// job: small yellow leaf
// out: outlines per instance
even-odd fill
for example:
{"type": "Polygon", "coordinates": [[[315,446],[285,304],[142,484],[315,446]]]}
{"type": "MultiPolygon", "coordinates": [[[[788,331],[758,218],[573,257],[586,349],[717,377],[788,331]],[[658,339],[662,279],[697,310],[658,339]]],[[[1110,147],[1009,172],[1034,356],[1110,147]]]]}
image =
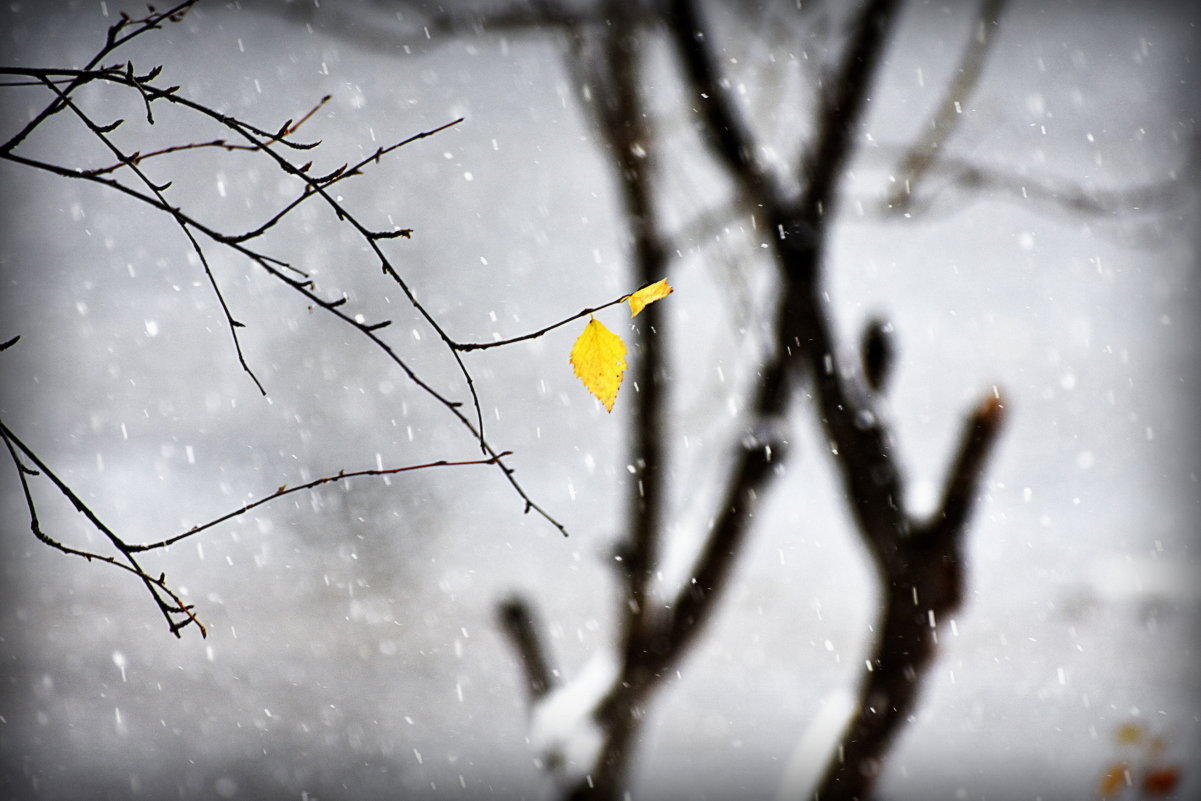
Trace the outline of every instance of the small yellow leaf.
{"type": "Polygon", "coordinates": [[[1115,731],[1115,738],[1119,743],[1132,744],[1142,741],[1146,733],[1144,729],[1139,723],[1128,722],[1118,726],[1115,731]]]}
{"type": "Polygon", "coordinates": [[[1100,781],[1099,792],[1102,798],[1109,798],[1116,795],[1129,785],[1131,775],[1129,766],[1125,763],[1119,762],[1109,766],[1100,781]]]}
{"type": "Polygon", "coordinates": [[[627,298],[631,309],[631,317],[637,316],[646,306],[655,301],[664,298],[674,290],[665,278],[636,291],[627,298]]]}
{"type": "Polygon", "coordinates": [[[626,368],[626,346],[620,337],[610,331],[593,316],[571,349],[570,360],[575,374],[592,394],[611,412],[626,368]]]}

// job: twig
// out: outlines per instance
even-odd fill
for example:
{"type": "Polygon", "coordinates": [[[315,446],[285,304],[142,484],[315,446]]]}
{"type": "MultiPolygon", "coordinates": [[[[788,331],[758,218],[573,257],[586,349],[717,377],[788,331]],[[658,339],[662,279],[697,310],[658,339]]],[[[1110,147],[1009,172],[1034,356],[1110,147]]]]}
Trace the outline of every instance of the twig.
{"type": "MultiPolygon", "coordinates": [[[[195,142],[171,146],[145,153],[136,153],[128,156],[129,162],[117,162],[116,164],[84,171],[88,174],[99,175],[111,173],[131,164],[138,164],[152,158],[192,150],[211,148],[219,148],[228,152],[239,151],[255,151],[260,148],[254,146],[231,143],[223,139],[202,142],[195,142]]],[[[282,131],[284,136],[291,135],[306,121],[331,99],[331,95],[326,95],[307,113],[297,122],[289,126],[285,125],[282,131]]],[[[44,85],[46,81],[42,81],[37,85],[44,85]]],[[[282,135],[277,141],[283,140],[282,135]]]]}
{"type": "Polygon", "coordinates": [[[265,504],[293,493],[308,491],[322,485],[360,477],[382,477],[426,469],[498,464],[502,458],[512,454],[506,451],[484,459],[455,461],[443,460],[394,468],[367,469],[350,472],[343,471],[292,487],[281,486],[273,493],[167,539],[145,544],[130,544],[100,519],[95,511],[1,420],[0,437],[4,442],[17,473],[24,495],[32,532],[39,541],[65,554],[106,563],[137,576],[147,588],[169,625],[171,632],[178,637],[183,627],[194,622],[205,637],[206,629],[191,609],[167,583],[164,574],[156,577],[144,571],[134,554],[164,548],[247,513],[265,504]],[[86,518],[90,525],[104,536],[125,561],[101,553],[72,547],[50,536],[42,529],[28,477],[43,476],[86,518]]]}
{"type": "Polygon", "coordinates": [[[190,231],[186,221],[178,211],[167,202],[163,194],[169,184],[160,186],[151,181],[139,167],[114,144],[104,128],[98,125],[78,107],[76,103],[53,83],[47,83],[48,88],[58,96],[63,105],[71,110],[84,124],[120,161],[129,167],[169,213],[179,226],[201,263],[206,277],[222,310],[233,341],[238,360],[244,371],[252,380],[262,395],[267,395],[265,388],[245,359],[237,329],[245,326],[234,317],[222,292],[202,247],[190,231]]]}
{"type": "Polygon", "coordinates": [[[142,581],[166,620],[171,631],[176,637],[187,624],[195,623],[204,637],[207,631],[188,605],[166,584],[165,576],[153,577],[144,571],[126,543],[97,516],[95,512],[23,442],[0,420],[0,436],[4,441],[18,475],[24,494],[32,532],[39,541],[66,554],[104,562],[136,575],[142,581]],[[101,532],[124,558],[128,564],[109,556],[70,547],[47,535],[41,527],[32,493],[27,476],[44,476],[89,522],[97,531],[101,532]],[[21,454],[37,468],[26,467],[21,454]],[[171,604],[164,600],[160,592],[170,598],[171,604]],[[183,615],[183,621],[174,619],[173,615],[183,615]]]}
{"type": "MultiPolygon", "coordinates": [[[[554,330],[591,314],[624,302],[630,298],[634,293],[630,293],[598,306],[584,309],[562,320],[532,332],[504,340],[482,343],[464,343],[452,342],[451,347],[462,352],[476,351],[505,346],[541,337],[554,330]]],[[[644,284],[640,289],[650,285],[653,281],[644,284]]]]}
{"type": "MultiPolygon", "coordinates": [[[[320,144],[291,141],[291,137],[330,99],[326,96],[296,122],[289,120],[273,132],[218,112],[179,93],[179,86],[160,87],[152,84],[162,68],[138,76],[131,62],[119,67],[96,67],[116,48],[169,20],[177,20],[196,0],[191,0],[139,21],[124,17],[108,31],[104,46],[83,70],[67,70],[0,67],[0,74],[33,79],[4,82],[3,86],[40,85],[52,94],[52,101],[14,136],[0,146],[0,158],[65,177],[95,182],[169,215],[181,229],[200,262],[227,320],[239,361],[261,392],[266,392],[244,357],[237,329],[244,326],[232,315],[198,236],[231,248],[320,308],[352,326],[400,368],[410,380],[444,406],[478,441],[485,458],[458,462],[440,461],[400,468],[344,472],[269,495],[186,532],[156,543],[130,545],[106,525],[80,498],[7,428],[0,428],[26,497],[32,530],[40,541],[65,553],[110,564],[140,577],[176,635],[190,622],[206,633],[190,607],[167,585],[165,576],[154,577],[141,568],[134,554],[168,546],[282,496],[346,478],[385,475],[429,467],[474,464],[496,465],[524,503],[524,512],[535,511],[566,536],[566,528],[537,504],[514,478],[514,470],[502,461],[511,452],[495,450],[484,437],[482,411],[471,375],[441,325],[417,299],[378,244],[383,241],[412,235],[411,229],[371,230],[327,192],[334,184],[361,173],[371,163],[416,140],[437,134],[461,122],[461,118],[381,148],[353,165],[346,164],[325,176],[310,175],[311,162],[297,167],[277,150],[306,151],[320,144]],[[458,403],[441,394],[414,372],[378,332],[391,321],[364,322],[341,308],[346,297],[331,300],[318,296],[308,275],[283,260],[251,248],[246,243],[264,234],[311,196],[322,196],[338,220],[351,226],[379,259],[384,273],[402,289],[408,299],[448,347],[465,380],[472,397],[475,419],[468,419],[458,403]],[[148,160],[202,147],[263,153],[283,171],[305,184],[301,194],[258,228],[237,236],[214,230],[168,200],[165,193],[171,183],[156,184],[141,167],[148,160]],[[236,134],[245,144],[222,139],[172,145],[147,152],[126,153],[110,136],[124,121],[119,119],[105,126],[95,121],[71,95],[92,81],[113,83],[135,89],[145,104],[147,121],[153,123],[152,104],[161,99],[207,118],[236,134]],[[15,151],[47,118],[68,109],[118,160],[112,165],[88,170],[31,159],[15,151]],[[28,478],[43,474],[119,552],[120,558],[67,546],[42,531],[28,478]],[[126,167],[143,187],[129,186],[111,175],[126,167]]],[[[12,337],[0,350],[13,346],[20,337],[12,337]]]]}
{"type": "MultiPolygon", "coordinates": [[[[315,183],[320,184],[327,188],[337,182],[356,175],[360,175],[362,168],[372,162],[378,163],[383,156],[415,141],[435,135],[463,122],[462,117],[428,130],[420,132],[387,147],[382,147],[350,168],[345,165],[333,174],[323,179],[314,179],[315,183]]],[[[260,236],[275,225],[304,201],[317,194],[312,185],[307,185],[298,197],[281,209],[278,213],[256,228],[239,235],[230,237],[224,241],[233,242],[247,241],[260,236]]],[[[365,235],[372,239],[383,239],[401,237],[410,238],[413,230],[405,228],[389,232],[370,232],[365,235]]],[[[307,172],[302,166],[300,172],[307,172]]]]}
{"type": "MultiPolygon", "coordinates": [[[[186,0],[163,12],[152,12],[143,20],[134,20],[123,14],[120,20],[108,29],[105,43],[92,59],[79,71],[83,74],[90,74],[101,61],[111,53],[129,41],[151,30],[159,28],[164,20],[178,21],[199,0],[186,0]],[[117,36],[122,30],[131,25],[137,26],[122,37],[117,36]]],[[[0,153],[8,153],[44,123],[47,118],[62,110],[63,106],[59,100],[55,99],[36,115],[12,137],[0,147],[0,153]]],[[[63,92],[67,96],[90,78],[79,77],[73,80],[63,92]]],[[[64,69],[57,73],[66,73],[64,69]]]]}
{"type": "MultiPolygon", "coordinates": [[[[220,243],[234,248],[324,310],[334,314],[367,336],[422,389],[453,413],[478,441],[485,455],[495,456],[496,452],[485,440],[482,425],[482,411],[472,378],[457,352],[452,352],[472,396],[475,421],[468,420],[459,410],[460,404],[445,397],[421,379],[375,332],[386,323],[363,323],[336,308],[345,300],[327,301],[311,291],[311,282],[295,280],[281,273],[277,267],[304,274],[287,263],[252,250],[242,243],[250,237],[227,235],[210,228],[166,201],[157,187],[129,163],[150,189],[150,193],[142,193],[106,177],[35,160],[10,151],[0,153],[5,159],[67,177],[97,182],[135,198],[171,215],[184,229],[195,247],[199,247],[189,233],[193,229],[220,243]]],[[[279,138],[297,126],[289,122],[275,132],[269,132],[212,110],[181,95],[163,90],[153,90],[153,97],[161,97],[208,117],[243,137],[251,148],[269,155],[283,171],[298,177],[306,183],[306,192],[321,195],[332,206],[337,217],[353,226],[380,258],[384,272],[400,285],[410,300],[449,347],[451,340],[424,307],[417,301],[378,245],[380,240],[410,235],[410,229],[384,232],[370,230],[323,190],[333,181],[358,173],[361,168],[406,144],[435,134],[460,122],[455,120],[378,150],[349,169],[343,168],[323,179],[308,177],[301,169],[272,151],[269,145],[275,143],[302,148],[311,147],[285,141],[279,138]]],[[[566,536],[567,528],[535,502],[514,478],[512,471],[499,463],[507,480],[523,501],[525,513],[535,511],[566,536]]],[[[139,76],[117,70],[99,70],[80,74],[76,79],[79,85],[89,80],[103,80],[132,86],[139,76]]],[[[44,72],[23,70],[23,74],[39,75],[43,81],[49,80],[44,72]]],[[[236,341],[236,320],[228,316],[236,341]]],[[[118,155],[124,164],[132,161],[132,157],[118,155]]],[[[104,131],[92,122],[89,129],[104,131]]],[[[284,211],[290,211],[299,204],[294,202],[284,211]]],[[[201,251],[201,261],[207,266],[207,260],[201,251]]],[[[274,224],[280,216],[268,222],[274,224]]]]}
{"type": "Polygon", "coordinates": [[[292,487],[281,485],[275,492],[202,524],[194,526],[186,531],[163,540],[146,544],[126,546],[130,552],[140,552],[167,547],[248,512],[262,505],[294,493],[308,491],[325,484],[330,484],[353,478],[388,476],[418,470],[452,466],[487,465],[496,464],[502,458],[512,454],[509,450],[484,459],[457,461],[440,460],[428,463],[383,469],[367,469],[350,472],[341,471],[336,474],[323,477],[292,487]]]}

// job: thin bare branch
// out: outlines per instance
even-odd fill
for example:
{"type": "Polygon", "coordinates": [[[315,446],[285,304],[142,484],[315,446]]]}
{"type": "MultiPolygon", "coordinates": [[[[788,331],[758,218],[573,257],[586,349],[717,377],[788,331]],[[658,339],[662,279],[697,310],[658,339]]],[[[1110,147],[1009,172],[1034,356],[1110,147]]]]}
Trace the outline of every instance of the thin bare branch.
{"type": "MultiPolygon", "coordinates": [[[[47,170],[66,177],[96,181],[143,201],[174,217],[194,243],[189,229],[199,230],[215,241],[233,247],[302,294],[315,305],[334,314],[369,337],[420,387],[453,413],[476,438],[485,454],[495,456],[496,452],[484,439],[481,409],[473,380],[457,352],[452,353],[469,388],[476,419],[470,422],[459,410],[459,403],[449,400],[418,377],[389,346],[376,336],[372,325],[361,323],[352,315],[336,310],[338,303],[324,300],[312,293],[308,282],[295,281],[272,266],[286,264],[246,248],[233,238],[207,227],[167,202],[149,181],[150,194],[141,193],[113,180],[30,159],[8,152],[0,155],[9,160],[47,170]]],[[[177,94],[169,94],[168,99],[213,119],[240,134],[257,150],[270,155],[284,171],[299,177],[332,206],[339,219],[348,221],[363,237],[381,260],[384,272],[402,287],[410,301],[431,324],[448,347],[452,341],[417,300],[376,243],[393,235],[369,230],[310,178],[294,165],[277,154],[260,138],[265,132],[203,106],[177,94]]],[[[535,511],[566,536],[567,528],[535,502],[514,478],[512,471],[499,463],[507,480],[524,502],[525,512],[535,511]]],[[[377,151],[356,165],[356,169],[380,158],[404,144],[428,136],[456,124],[457,120],[377,151]]],[[[98,79],[129,83],[125,75],[114,78],[103,72],[98,79]]],[[[405,228],[395,234],[403,237],[405,228]]],[[[240,327],[231,323],[231,331],[240,327]]]]}
{"type": "MultiPolygon", "coordinates": [[[[304,201],[317,195],[315,185],[320,185],[327,189],[339,181],[362,174],[362,169],[372,163],[379,163],[382,157],[408,144],[437,134],[463,122],[464,118],[461,117],[431,129],[410,136],[389,146],[379,148],[372,154],[352,166],[345,166],[332,175],[313,179],[313,183],[307,184],[299,195],[258,227],[238,235],[228,237],[222,240],[226,242],[244,242],[261,236],[292,212],[304,201]]],[[[364,234],[368,239],[375,240],[402,237],[411,239],[412,229],[404,228],[387,232],[369,231],[364,234]]],[[[298,171],[303,174],[308,171],[302,166],[298,171]]]]}
{"type": "MultiPolygon", "coordinates": [[[[574,321],[590,315],[602,310],[622,303],[629,299],[632,293],[630,293],[595,307],[586,308],[564,319],[532,332],[507,339],[481,343],[452,343],[452,347],[460,351],[465,352],[488,349],[505,346],[541,337],[553,330],[564,326],[574,321]]],[[[647,282],[641,289],[653,282],[647,282]]]]}
{"type": "MultiPolygon", "coordinates": [[[[431,130],[422,132],[386,148],[381,148],[351,168],[344,167],[324,178],[314,178],[273,151],[269,145],[275,142],[284,142],[284,137],[295,131],[299,124],[285,123],[276,133],[271,134],[234,118],[219,113],[175,93],[171,88],[153,93],[153,100],[161,97],[211,118],[245,138],[251,147],[273,158],[281,169],[303,181],[306,186],[300,197],[259,228],[237,237],[217,236],[217,240],[231,243],[259,236],[310,196],[319,195],[330,205],[339,220],[344,220],[361,235],[380,260],[383,272],[399,286],[414,307],[450,349],[470,392],[476,413],[474,429],[478,433],[482,450],[487,451],[483,438],[483,416],[473,379],[453,346],[453,342],[425,307],[421,304],[378,245],[381,240],[411,235],[411,229],[383,232],[370,230],[327,192],[330,185],[339,180],[359,173],[360,168],[371,162],[378,162],[382,156],[412,142],[435,134],[461,122],[461,118],[431,130]]],[[[134,86],[145,93],[146,86],[136,82],[131,70],[124,74],[107,71],[90,76],[95,79],[112,80],[134,86]]],[[[215,290],[219,293],[202,251],[195,245],[215,290]]],[[[235,333],[239,359],[249,374],[254,377],[242,355],[235,333]]],[[[118,155],[122,163],[136,169],[136,160],[118,155]]],[[[178,219],[177,211],[163,200],[160,206],[178,219]]],[[[230,316],[222,298],[222,303],[233,330],[240,326],[230,316]]],[[[96,133],[97,127],[88,120],[89,126],[96,133]]],[[[119,154],[110,141],[105,144],[119,154]]],[[[302,119],[307,119],[316,109],[302,119]]]]}
{"type": "Polygon", "coordinates": [[[237,358],[244,371],[252,380],[262,395],[266,395],[266,389],[246,360],[237,330],[245,325],[235,319],[213,272],[203,249],[190,230],[186,221],[176,208],[170,205],[163,195],[167,185],[158,185],[151,181],[136,163],[116,145],[104,130],[79,108],[77,104],[53,83],[47,83],[48,87],[119,160],[128,167],[149,190],[179,226],[202,265],[205,275],[224,314],[233,342],[237,358]]]}
{"type": "MultiPolygon", "coordinates": [[[[161,27],[164,21],[178,22],[198,0],[185,0],[177,5],[163,12],[151,12],[142,20],[134,20],[123,14],[120,20],[108,29],[105,43],[91,60],[80,70],[81,76],[72,80],[62,92],[61,96],[69,96],[81,85],[91,79],[88,75],[111,53],[134,38],[161,27]],[[133,28],[127,34],[117,35],[127,28],[133,28]]],[[[23,141],[47,119],[65,108],[57,97],[37,114],[11,138],[0,147],[0,154],[9,152],[23,141]]],[[[60,75],[68,71],[59,70],[60,75]]]]}
{"type": "Polygon", "coordinates": [[[165,548],[236,518],[270,502],[298,492],[308,492],[320,486],[356,478],[389,476],[432,468],[499,464],[503,457],[511,455],[508,451],[483,459],[454,461],[444,460],[392,468],[367,469],[349,472],[343,471],[291,487],[281,486],[274,492],[184,532],[157,542],[132,545],[103,522],[95,511],[1,420],[0,437],[4,442],[17,473],[24,495],[32,532],[39,541],[65,554],[106,563],[137,576],[147,588],[167,622],[172,633],[178,637],[186,625],[195,623],[204,637],[206,630],[193,611],[167,583],[164,575],[155,577],[142,568],[134,554],[165,548]],[[47,534],[41,525],[28,478],[42,476],[81,513],[92,527],[103,535],[124,560],[108,555],[67,545],[47,534]]]}
{"type": "Polygon", "coordinates": [[[392,152],[416,140],[432,136],[461,122],[461,118],[381,148],[354,164],[346,164],[325,176],[310,175],[311,162],[298,166],[276,150],[306,151],[319,145],[289,139],[329,100],[328,95],[298,119],[269,130],[218,112],[181,94],[178,86],[159,87],[152,83],[162,70],[157,67],[144,75],[136,74],[131,61],[120,67],[96,67],[102,58],[137,35],[177,19],[192,3],[188,2],[138,21],[125,17],[110,29],[101,52],[82,70],[42,70],[0,67],[0,74],[33,79],[9,82],[5,85],[41,85],[54,99],[0,149],[0,158],[65,177],[91,182],[121,193],[170,216],[181,229],[202,266],[227,320],[240,364],[262,392],[263,388],[244,358],[237,329],[244,327],[233,315],[211,269],[200,236],[234,250],[301,295],[313,307],[321,308],[354,328],[406,374],[408,378],[447,409],[477,440],[486,457],[462,462],[442,461],[387,470],[367,470],[330,476],[290,489],[285,488],[186,532],[155,543],[131,546],[99,519],[86,504],[7,428],[3,429],[5,442],[25,492],[33,532],[42,542],[65,553],[112,564],[141,578],[175,635],[192,622],[204,633],[202,624],[161,576],[155,577],[143,570],[134,554],[171,545],[287,494],[354,477],[388,475],[427,467],[474,464],[495,465],[523,501],[525,513],[536,512],[566,536],[568,530],[530,497],[503,459],[511,453],[494,449],[484,437],[482,413],[472,378],[444,330],[411,291],[379,246],[382,241],[412,236],[412,229],[374,230],[363,224],[327,191],[336,183],[357,175],[392,152]],[[320,298],[308,276],[287,262],[246,245],[294,211],[304,199],[320,195],[339,221],[349,225],[377,255],[383,270],[442,339],[458,365],[472,397],[475,419],[469,419],[460,406],[423,381],[378,333],[392,321],[366,322],[342,308],[346,298],[320,298]],[[164,160],[172,154],[205,148],[265,154],[283,172],[305,185],[299,197],[256,229],[240,235],[224,233],[206,225],[168,200],[165,193],[171,182],[157,183],[142,169],[147,159],[164,160]],[[101,125],[72,96],[80,87],[95,81],[118,84],[135,90],[145,105],[147,122],[153,123],[152,104],[163,100],[204,117],[235,134],[238,140],[218,139],[169,145],[149,152],[127,152],[110,136],[124,120],[101,125]],[[117,158],[112,166],[88,169],[36,160],[14,152],[47,118],[66,109],[117,158]],[[28,477],[43,474],[108,540],[121,558],[67,546],[42,532],[28,477]],[[126,185],[115,174],[127,170],[142,187],[126,185]]]}
{"type": "Polygon", "coordinates": [[[317,487],[355,478],[389,476],[413,471],[443,467],[453,467],[496,464],[501,458],[512,454],[509,450],[484,459],[456,461],[441,460],[420,464],[391,468],[367,469],[349,472],[343,471],[294,486],[281,485],[276,491],[213,519],[166,539],[146,544],[134,544],[126,546],[129,552],[140,552],[164,548],[243,515],[256,508],[294,493],[309,491],[317,487]]]}
{"type": "Polygon", "coordinates": [[[205,628],[186,603],[166,583],[165,576],[153,577],[142,568],[124,540],[103,522],[89,506],[61,479],[7,425],[0,421],[0,437],[4,442],[17,473],[24,495],[32,532],[39,541],[65,554],[101,561],[132,573],[140,579],[168,624],[170,631],[178,638],[182,629],[192,623],[196,624],[202,635],[206,635],[205,628]],[[28,481],[29,476],[41,476],[47,479],[97,531],[103,534],[110,543],[124,558],[124,563],[113,557],[68,546],[46,534],[41,527],[31,488],[28,481]],[[35,467],[29,468],[27,461],[35,467]]]}
{"type": "MultiPolygon", "coordinates": [[[[359,321],[356,316],[343,309],[345,298],[330,300],[322,297],[315,292],[311,282],[298,280],[287,274],[282,270],[296,271],[291,265],[250,248],[242,243],[224,241],[227,237],[177,209],[172,209],[159,199],[151,195],[141,193],[107,177],[80,174],[68,168],[10,153],[2,156],[8,160],[66,177],[97,182],[163,211],[168,211],[180,217],[192,228],[203,233],[213,240],[227,245],[260,266],[266,272],[300,294],[311,305],[335,316],[342,322],[358,330],[419,388],[443,406],[478,440],[482,439],[481,433],[472,420],[462,413],[460,402],[451,400],[423,380],[377,332],[372,325],[359,321]]],[[[525,513],[535,512],[565,536],[570,535],[566,526],[535,501],[516,479],[512,470],[497,460],[497,466],[501,469],[506,480],[522,501],[525,513]]],[[[486,444],[486,454],[494,458],[499,453],[486,444]]]]}

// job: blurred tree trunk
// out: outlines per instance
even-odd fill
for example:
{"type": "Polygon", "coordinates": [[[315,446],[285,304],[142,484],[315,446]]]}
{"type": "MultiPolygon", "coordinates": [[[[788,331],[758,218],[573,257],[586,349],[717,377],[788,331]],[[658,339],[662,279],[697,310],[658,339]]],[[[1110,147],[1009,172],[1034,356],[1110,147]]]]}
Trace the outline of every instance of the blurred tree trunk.
{"type": "MultiPolygon", "coordinates": [[[[821,798],[867,798],[894,734],[914,704],[935,643],[931,620],[956,608],[961,596],[963,519],[939,527],[937,536],[918,531],[904,511],[904,498],[887,431],[871,403],[868,379],[838,360],[822,278],[825,248],[837,206],[839,181],[853,148],[853,136],[898,11],[895,0],[871,0],[855,15],[841,60],[820,97],[816,134],[797,170],[803,190],[793,198],[758,160],[751,124],[729,96],[712,44],[714,37],[693,0],[672,0],[663,19],[691,97],[701,137],[745,200],[778,236],[771,240],[780,279],[780,296],[773,323],[774,352],[762,366],[745,427],[750,432],[775,431],[800,380],[814,388],[821,421],[838,454],[836,462],[864,540],[875,562],[883,602],[879,639],[860,691],[860,704],[842,746],[815,792],[821,798]]],[[[752,505],[787,452],[787,440],[779,435],[755,436],[736,454],[706,547],[698,556],[691,584],[668,605],[651,606],[648,590],[658,561],[666,501],[661,479],[666,450],[661,345],[664,333],[658,310],[641,341],[630,458],[637,471],[629,492],[627,537],[621,552],[624,569],[623,626],[619,634],[620,675],[594,715],[607,737],[595,771],[571,790],[570,798],[619,798],[645,700],[655,685],[681,657],[711,611],[750,524],[752,505]]],[[[593,99],[589,106],[610,154],[631,236],[633,269],[640,284],[656,280],[665,270],[663,225],[655,217],[652,187],[657,152],[640,93],[640,35],[629,3],[615,2],[607,7],[603,43],[581,69],[593,99]]],[[[952,474],[969,496],[1000,419],[999,404],[989,404],[985,423],[973,422],[964,441],[965,456],[952,474]]]]}
{"type": "MultiPolygon", "coordinates": [[[[578,96],[602,141],[614,178],[634,283],[643,285],[668,275],[678,245],[661,216],[664,172],[675,157],[649,112],[647,52],[652,45],[666,45],[688,97],[679,114],[701,142],[700,150],[725,176],[737,199],[727,217],[749,217],[756,228],[772,232],[766,243],[776,287],[766,308],[753,309],[756,319],[766,321],[771,340],[740,406],[742,435],[730,444],[720,489],[710,500],[709,524],[682,587],[659,587],[668,509],[669,420],[667,308],[661,303],[645,310],[633,361],[628,463],[634,468],[626,490],[625,527],[617,546],[619,581],[616,675],[591,711],[603,739],[594,765],[582,776],[568,777],[563,798],[615,800],[623,795],[645,711],[660,681],[672,673],[712,614],[752,525],[754,509],[789,455],[788,410],[802,387],[826,437],[860,538],[872,560],[880,599],[875,642],[859,686],[857,707],[813,795],[824,800],[870,798],[894,737],[911,713],[937,645],[936,621],[956,609],[963,595],[963,535],[985,461],[1004,417],[999,396],[991,392],[970,415],[944,485],[942,506],[926,521],[909,514],[891,432],[877,404],[892,364],[891,326],[879,319],[866,322],[860,361],[848,361],[833,329],[825,276],[827,245],[837,214],[841,180],[855,151],[856,134],[899,15],[898,0],[867,0],[848,13],[832,62],[815,79],[810,132],[794,165],[782,167],[765,162],[762,132],[723,71],[720,27],[711,24],[698,0],[606,0],[578,6],[542,0],[469,15],[400,2],[437,35],[516,31],[562,37],[578,96]]],[[[555,676],[531,603],[520,597],[502,604],[501,624],[525,666],[532,705],[554,690],[555,676]]],[[[976,37],[946,103],[962,100],[974,82],[989,37],[976,37]]],[[[916,180],[931,164],[946,129],[916,145],[906,168],[916,180]]],[[[748,18],[770,13],[799,29],[812,11],[769,6],[744,11],[748,18]]],[[[991,26],[1001,3],[986,0],[980,24],[991,26]]],[[[545,762],[553,770],[563,763],[552,755],[545,762]]]]}

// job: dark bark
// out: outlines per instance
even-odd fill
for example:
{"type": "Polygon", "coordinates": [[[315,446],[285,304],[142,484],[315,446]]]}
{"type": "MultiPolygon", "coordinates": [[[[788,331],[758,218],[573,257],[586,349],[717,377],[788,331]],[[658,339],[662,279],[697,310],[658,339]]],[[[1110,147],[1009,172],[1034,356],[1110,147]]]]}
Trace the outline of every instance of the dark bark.
{"type": "MultiPolygon", "coordinates": [[[[670,259],[663,224],[655,212],[657,144],[641,94],[643,44],[650,31],[665,33],[686,83],[700,140],[734,186],[744,208],[777,236],[769,240],[779,282],[776,305],[768,311],[773,349],[764,359],[747,403],[746,436],[734,448],[706,536],[687,581],[664,603],[656,603],[652,589],[667,511],[664,467],[667,460],[666,339],[661,307],[645,310],[633,368],[629,461],[636,471],[626,493],[626,531],[617,548],[620,559],[619,674],[593,713],[606,738],[593,772],[564,793],[571,799],[615,799],[622,795],[642,718],[658,684],[684,656],[712,614],[752,525],[754,507],[790,453],[783,420],[799,385],[807,385],[826,437],[834,445],[834,464],[875,571],[881,605],[869,670],[861,682],[858,705],[839,752],[816,791],[820,798],[869,798],[893,739],[913,709],[938,641],[933,623],[958,607],[963,591],[963,533],[984,461],[1002,421],[1000,402],[993,399],[974,414],[946,483],[942,509],[933,521],[914,521],[906,511],[903,478],[893,447],[893,434],[875,406],[893,360],[891,330],[878,322],[859,362],[844,363],[834,334],[823,275],[827,244],[836,215],[840,182],[854,153],[854,141],[899,9],[898,0],[868,0],[850,18],[845,46],[818,91],[815,131],[796,166],[796,180],[785,180],[762,164],[752,122],[726,86],[710,27],[697,0],[668,0],[661,7],[661,27],[649,22],[650,5],[612,0],[604,8],[604,25],[589,15],[557,22],[571,40],[571,68],[592,99],[583,101],[606,145],[624,220],[635,279],[642,285],[665,276],[670,259]]],[[[532,697],[542,691],[545,662],[536,643],[512,630],[510,636],[524,661],[532,697]]],[[[531,620],[511,607],[509,620],[531,620]]]]}
{"type": "Polygon", "coordinates": [[[882,595],[877,633],[868,668],[861,681],[856,709],[835,757],[816,788],[815,797],[822,801],[870,798],[891,745],[919,699],[921,686],[936,653],[938,621],[952,614],[962,602],[965,581],[964,532],[985,463],[999,433],[1005,412],[997,396],[986,399],[970,418],[946,482],[940,512],[925,525],[913,527],[912,533],[871,550],[882,595]]]}
{"type": "Polygon", "coordinates": [[[853,153],[854,137],[899,7],[895,0],[870,0],[854,18],[848,44],[821,100],[817,133],[801,164],[802,192],[795,202],[782,196],[754,159],[755,143],[720,79],[704,24],[693,0],[673,0],[671,32],[708,133],[704,139],[753,207],[763,209],[770,227],[780,233],[773,243],[786,301],[776,340],[781,347],[795,348],[800,366],[812,386],[821,423],[836,452],[835,461],[860,536],[872,558],[882,604],[870,669],[860,686],[857,708],[837,753],[814,792],[818,798],[859,799],[870,797],[894,736],[907,719],[935,653],[937,618],[954,610],[961,600],[963,581],[962,534],[985,457],[1000,427],[1000,402],[986,403],[974,417],[955,465],[948,478],[942,515],[931,525],[920,529],[906,513],[903,483],[889,432],[874,404],[872,389],[880,387],[881,347],[889,342],[878,340],[871,373],[865,374],[862,365],[843,365],[821,278],[840,180],[853,153]]]}
{"type": "Polygon", "coordinates": [[[506,636],[522,662],[527,681],[527,691],[531,705],[541,699],[553,686],[553,671],[539,635],[539,627],[533,611],[526,600],[518,596],[513,596],[499,605],[498,620],[501,630],[506,636]]]}

